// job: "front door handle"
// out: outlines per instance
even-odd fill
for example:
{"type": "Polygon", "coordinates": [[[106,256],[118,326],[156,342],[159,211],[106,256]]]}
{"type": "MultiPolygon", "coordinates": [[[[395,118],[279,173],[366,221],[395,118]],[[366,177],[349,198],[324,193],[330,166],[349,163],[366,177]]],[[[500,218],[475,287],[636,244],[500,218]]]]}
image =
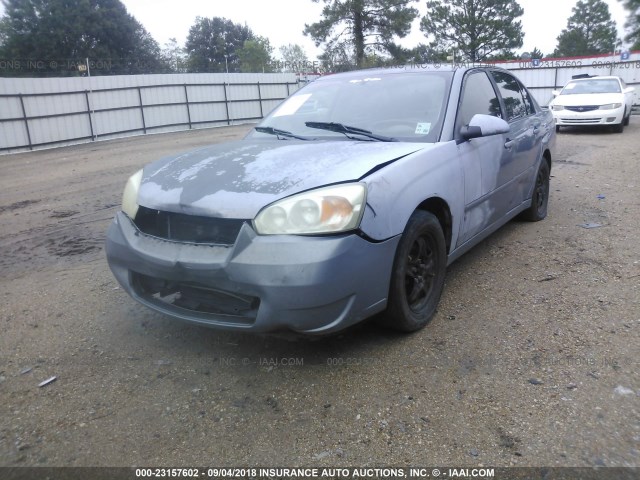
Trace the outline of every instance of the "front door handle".
{"type": "Polygon", "coordinates": [[[507,139],[507,140],[504,145],[505,148],[509,150],[512,148],[515,143],[515,140],[507,139]]]}

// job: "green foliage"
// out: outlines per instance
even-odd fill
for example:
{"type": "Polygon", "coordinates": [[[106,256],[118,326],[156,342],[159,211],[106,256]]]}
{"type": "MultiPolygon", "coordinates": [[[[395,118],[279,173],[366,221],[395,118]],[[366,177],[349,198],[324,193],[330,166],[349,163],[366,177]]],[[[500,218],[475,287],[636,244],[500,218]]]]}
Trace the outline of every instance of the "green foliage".
{"type": "Polygon", "coordinates": [[[325,51],[322,58],[328,61],[353,62],[359,67],[365,66],[365,56],[389,51],[389,47],[395,37],[405,37],[410,31],[412,21],[418,16],[418,12],[415,8],[408,6],[415,0],[311,0],[317,3],[324,2],[321,21],[305,25],[304,34],[310,36],[317,46],[324,44],[325,51]]]}
{"type": "Polygon", "coordinates": [[[493,54],[484,60],[491,61],[504,61],[515,60],[516,56],[513,51],[508,50],[504,50],[493,54]]]}
{"type": "Polygon", "coordinates": [[[534,59],[543,59],[544,57],[544,55],[542,51],[536,47],[535,46],[531,53],[531,58],[534,59]]]}
{"type": "MultiPolygon", "coordinates": [[[[339,43],[330,48],[326,48],[324,52],[317,57],[323,65],[324,72],[334,72],[349,71],[357,68],[357,66],[351,46],[347,43],[339,43]]],[[[361,62],[364,63],[364,57],[361,62]]]]}
{"type": "Polygon", "coordinates": [[[288,44],[279,48],[282,59],[283,64],[281,70],[285,72],[295,71],[298,72],[305,71],[307,67],[306,66],[309,61],[304,49],[298,44],[288,44]]]}
{"type": "Polygon", "coordinates": [[[456,51],[456,58],[461,53],[462,59],[473,62],[480,62],[493,56],[505,53],[522,46],[523,40],[522,23],[517,19],[525,13],[516,0],[442,0],[442,1],[427,1],[428,13],[422,20],[420,27],[425,34],[434,38],[430,48],[442,51],[456,51]]]}
{"type": "Polygon", "coordinates": [[[617,31],[615,23],[611,18],[608,6],[603,0],[579,0],[573,10],[566,27],[557,38],[558,44],[553,54],[557,57],[568,56],[579,56],[608,53],[613,50],[617,35],[617,31]]]}
{"type": "Polygon", "coordinates": [[[640,50],[640,0],[624,0],[624,6],[629,12],[629,16],[625,25],[628,31],[625,40],[632,44],[631,49],[634,50],[640,50]]]}
{"type": "Polygon", "coordinates": [[[389,51],[395,64],[398,65],[420,65],[446,63],[446,53],[435,49],[430,45],[420,43],[416,46],[412,48],[405,48],[399,45],[391,44],[389,47],[389,51]]]}
{"type": "Polygon", "coordinates": [[[238,56],[238,50],[242,49],[247,40],[254,40],[255,36],[249,27],[245,25],[236,24],[226,18],[218,17],[209,18],[197,17],[194,24],[190,28],[185,47],[188,57],[188,71],[201,73],[234,72],[240,72],[240,60],[238,56]]]}
{"type": "Polygon", "coordinates": [[[77,64],[84,63],[87,56],[93,66],[92,75],[159,73],[168,71],[168,66],[163,62],[159,45],[136,19],[130,15],[120,0],[3,0],[5,15],[0,21],[0,57],[20,67],[2,73],[8,75],[53,75],[57,76],[78,75],[77,64]]]}
{"type": "Polygon", "coordinates": [[[186,54],[183,48],[180,47],[176,39],[177,38],[170,38],[168,42],[166,42],[162,51],[162,57],[165,62],[173,73],[182,73],[186,72],[186,54]]]}
{"type": "Polygon", "coordinates": [[[258,73],[273,72],[271,53],[272,54],[273,50],[268,39],[259,36],[254,39],[245,41],[242,48],[236,51],[240,62],[240,71],[246,73],[251,72],[258,73]]]}

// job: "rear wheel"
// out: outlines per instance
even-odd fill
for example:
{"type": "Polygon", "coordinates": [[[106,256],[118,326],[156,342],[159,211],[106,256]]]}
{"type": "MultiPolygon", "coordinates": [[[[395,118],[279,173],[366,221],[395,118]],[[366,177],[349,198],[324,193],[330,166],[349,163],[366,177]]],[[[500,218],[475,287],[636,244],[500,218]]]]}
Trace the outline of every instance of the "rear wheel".
{"type": "Polygon", "coordinates": [[[538,221],[542,220],[547,216],[550,185],[550,172],[549,165],[546,160],[543,158],[536,176],[531,206],[522,213],[522,218],[529,221],[538,221]]]}
{"type": "Polygon", "coordinates": [[[445,238],[439,221],[433,214],[417,210],[411,217],[403,234],[395,256],[389,295],[387,311],[380,316],[378,321],[385,326],[405,332],[411,332],[423,328],[431,319],[435,313],[443,289],[446,269],[446,247],[445,238]]]}

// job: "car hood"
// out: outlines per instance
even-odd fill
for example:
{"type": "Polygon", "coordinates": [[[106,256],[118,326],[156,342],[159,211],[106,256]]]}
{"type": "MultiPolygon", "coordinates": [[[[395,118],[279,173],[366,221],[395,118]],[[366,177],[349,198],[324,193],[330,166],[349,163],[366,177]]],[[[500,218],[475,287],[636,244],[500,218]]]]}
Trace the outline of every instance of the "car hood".
{"type": "Polygon", "coordinates": [[[264,141],[244,140],[212,146],[160,160],[145,167],[138,197],[138,204],[152,209],[224,218],[250,219],[255,217],[261,208],[279,199],[299,192],[334,183],[359,180],[375,169],[419,150],[433,148],[434,144],[419,143],[343,141],[292,141],[270,140],[264,141]]]}
{"type": "Polygon", "coordinates": [[[553,103],[557,105],[568,106],[604,105],[612,103],[624,103],[624,95],[621,93],[603,93],[599,94],[586,94],[560,95],[554,99],[553,103]]]}

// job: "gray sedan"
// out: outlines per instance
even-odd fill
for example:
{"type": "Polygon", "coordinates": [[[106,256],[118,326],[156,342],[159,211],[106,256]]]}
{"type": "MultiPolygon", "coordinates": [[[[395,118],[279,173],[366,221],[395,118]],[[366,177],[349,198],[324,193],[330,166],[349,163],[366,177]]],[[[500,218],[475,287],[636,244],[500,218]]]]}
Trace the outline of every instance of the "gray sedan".
{"type": "Polygon", "coordinates": [[[108,231],[106,250],[110,267],[122,287],[138,302],[175,318],[215,328],[257,332],[285,330],[315,334],[333,333],[375,315],[376,320],[401,331],[413,331],[425,326],[434,315],[443,287],[447,265],[517,215],[536,222],[546,217],[555,130],[551,112],[542,110],[521,82],[509,72],[496,68],[406,68],[360,71],[322,77],[290,96],[244,139],[158,160],[131,176],[124,190],[122,212],[118,212],[108,231]]]}

